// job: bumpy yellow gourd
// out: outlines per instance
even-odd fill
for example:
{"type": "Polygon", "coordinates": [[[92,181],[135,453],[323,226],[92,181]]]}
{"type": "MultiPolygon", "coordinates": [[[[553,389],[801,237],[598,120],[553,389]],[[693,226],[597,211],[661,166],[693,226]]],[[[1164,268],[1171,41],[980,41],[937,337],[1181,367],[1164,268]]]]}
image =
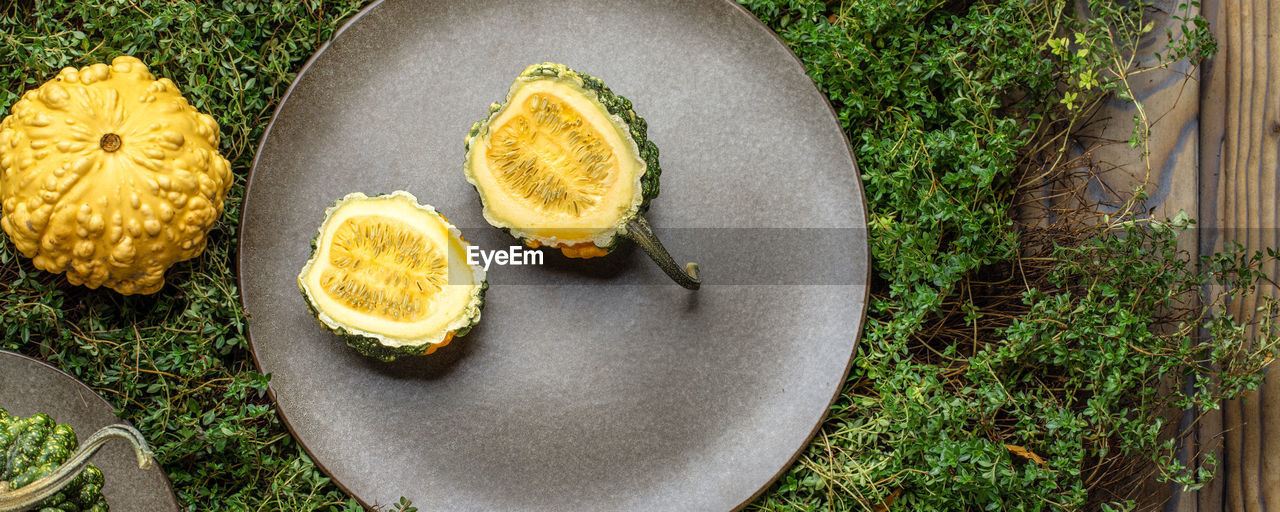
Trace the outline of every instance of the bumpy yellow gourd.
{"type": "Polygon", "coordinates": [[[103,285],[124,294],[147,294],[157,292],[164,284],[164,271],[173,263],[195,257],[204,250],[206,234],[220,216],[232,179],[229,162],[218,153],[219,129],[214,119],[190,106],[171,79],[154,77],[139,59],[121,55],[108,64],[100,63],[79,69],[65,68],[53,79],[24,94],[0,125],[0,225],[18,250],[42,270],[65,274],[69,282],[95,288],[103,285]]]}

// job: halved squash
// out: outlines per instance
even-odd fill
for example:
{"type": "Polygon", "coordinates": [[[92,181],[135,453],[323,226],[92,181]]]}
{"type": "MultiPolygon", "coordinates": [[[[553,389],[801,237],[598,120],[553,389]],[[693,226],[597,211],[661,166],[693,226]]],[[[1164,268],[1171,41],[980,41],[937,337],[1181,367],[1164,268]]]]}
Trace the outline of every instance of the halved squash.
{"type": "Polygon", "coordinates": [[[465,175],[481,196],[485,218],[493,226],[502,228],[531,247],[545,246],[560,249],[567,257],[588,258],[606,255],[616,248],[620,236],[635,240],[675,281],[690,289],[698,289],[697,264],[690,263],[682,270],[660,244],[642,215],[658,192],[660,170],[657,147],[647,139],[647,124],[633,109],[630,101],[615,94],[598,79],[556,63],[541,63],[526,68],[511,85],[505,102],[492,104],[488,118],[474,124],[466,140],[465,175]]]}
{"type": "Polygon", "coordinates": [[[298,275],[298,285],[318,322],[343,337],[348,344],[363,354],[389,362],[401,356],[429,354],[448,344],[456,336],[465,335],[480,319],[487,283],[483,268],[467,265],[467,244],[457,229],[430,206],[420,205],[411,193],[400,191],[372,198],[359,192],[346,195],[326,211],[325,218],[313,243],[313,253],[298,275]]]}

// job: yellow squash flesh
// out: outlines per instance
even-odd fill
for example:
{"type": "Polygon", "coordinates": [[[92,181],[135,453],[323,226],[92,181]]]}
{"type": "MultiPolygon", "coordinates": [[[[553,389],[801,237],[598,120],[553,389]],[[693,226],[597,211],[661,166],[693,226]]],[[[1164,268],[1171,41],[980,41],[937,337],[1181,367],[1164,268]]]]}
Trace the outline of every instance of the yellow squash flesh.
{"type": "MultiPolygon", "coordinates": [[[[643,200],[641,180],[648,168],[621,120],[589,99],[588,93],[571,81],[553,80],[518,81],[512,87],[504,108],[489,119],[487,145],[471,150],[465,166],[467,179],[481,191],[485,218],[492,225],[510,230],[513,235],[534,244],[555,247],[590,246],[607,247],[639,209],[643,200]]],[[[606,250],[584,252],[580,258],[607,254],[606,250]]]]}
{"type": "Polygon", "coordinates": [[[460,232],[430,206],[420,205],[411,193],[399,191],[374,198],[361,193],[349,194],[328,210],[315,240],[315,249],[298,276],[299,287],[320,324],[348,338],[348,342],[364,354],[388,360],[399,356],[429,353],[448,343],[454,335],[464,335],[479,319],[486,285],[484,270],[467,264],[467,245],[460,232]]]}
{"type": "Polygon", "coordinates": [[[103,285],[124,294],[151,294],[163,287],[165,270],[175,262],[193,258],[204,250],[208,230],[218,221],[233,178],[228,161],[218,153],[219,129],[213,118],[192,108],[171,80],[153,76],[139,59],[121,55],[108,64],[100,63],[79,69],[65,68],[53,79],[23,95],[0,125],[0,225],[20,253],[30,258],[38,269],[65,274],[69,283],[95,288],[103,285]]]}

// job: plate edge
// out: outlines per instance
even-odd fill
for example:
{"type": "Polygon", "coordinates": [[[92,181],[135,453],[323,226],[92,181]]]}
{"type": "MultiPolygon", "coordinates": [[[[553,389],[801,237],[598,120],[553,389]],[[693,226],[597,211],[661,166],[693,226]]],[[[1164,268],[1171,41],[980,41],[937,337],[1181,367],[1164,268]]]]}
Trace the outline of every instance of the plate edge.
{"type": "MultiPolygon", "coordinates": [[[[113,415],[121,422],[133,426],[131,422],[119,417],[115,412],[116,408],[89,385],[65,371],[47,362],[16,352],[5,350],[0,350],[0,356],[10,356],[36,363],[69,379],[110,409],[113,415]]],[[[183,509],[174,491],[172,484],[162,466],[156,461],[155,465],[168,492],[169,503],[176,512],[183,509]]]]}

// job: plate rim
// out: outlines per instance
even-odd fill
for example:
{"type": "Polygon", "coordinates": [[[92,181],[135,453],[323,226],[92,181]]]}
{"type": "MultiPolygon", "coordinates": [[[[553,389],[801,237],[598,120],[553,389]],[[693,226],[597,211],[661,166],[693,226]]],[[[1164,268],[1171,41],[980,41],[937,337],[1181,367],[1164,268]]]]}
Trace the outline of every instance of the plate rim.
{"type": "MultiPolygon", "coordinates": [[[[330,46],[352,26],[374,10],[382,6],[388,0],[375,0],[354,14],[339,27],[328,40],[322,43],[300,68],[274,108],[270,120],[259,139],[249,171],[245,178],[245,190],[241,200],[240,215],[237,225],[235,269],[236,283],[242,313],[248,322],[252,323],[244,296],[244,275],[242,271],[245,264],[244,238],[245,214],[261,158],[261,152],[277,121],[282,109],[308,70],[330,46]]],[[[846,385],[861,343],[871,296],[872,260],[868,236],[867,249],[864,253],[865,276],[863,280],[861,298],[862,306],[857,331],[853,333],[853,347],[843,372],[822,414],[807,436],[807,441],[800,445],[783,466],[747,499],[732,508],[729,512],[740,512],[760,497],[784,474],[793,467],[800,456],[811,444],[831,414],[831,407],[840,397],[846,385]]],[[[847,133],[839,123],[839,117],[827,94],[823,93],[809,75],[804,63],[778,34],[745,7],[733,0],[708,0],[726,4],[745,17],[759,29],[763,29],[786,53],[801,70],[809,87],[820,96],[830,116],[836,123],[844,149],[853,165],[853,177],[862,198],[861,205],[864,230],[869,216],[865,188],[858,163],[847,133]]],[[[328,469],[301,437],[279,404],[274,387],[268,382],[267,393],[277,413],[291,436],[316,466],[341,490],[365,509],[372,509],[372,505],[354,493],[328,469]]],[[[265,374],[250,327],[244,333],[254,363],[259,373],[265,374]]]]}
{"type": "MultiPolygon", "coordinates": [[[[115,412],[116,408],[99,393],[86,383],[78,378],[46,361],[14,351],[0,349],[0,357],[8,356],[34,363],[46,370],[50,370],[69,380],[90,394],[92,398],[96,398],[101,404],[109,408],[118,421],[132,427],[133,423],[121,417],[115,412]]],[[[153,463],[157,469],[166,490],[169,503],[176,510],[184,510],[178,499],[171,482],[162,464],[157,460],[153,463]]],[[[78,437],[82,433],[77,433],[78,437]]]]}

